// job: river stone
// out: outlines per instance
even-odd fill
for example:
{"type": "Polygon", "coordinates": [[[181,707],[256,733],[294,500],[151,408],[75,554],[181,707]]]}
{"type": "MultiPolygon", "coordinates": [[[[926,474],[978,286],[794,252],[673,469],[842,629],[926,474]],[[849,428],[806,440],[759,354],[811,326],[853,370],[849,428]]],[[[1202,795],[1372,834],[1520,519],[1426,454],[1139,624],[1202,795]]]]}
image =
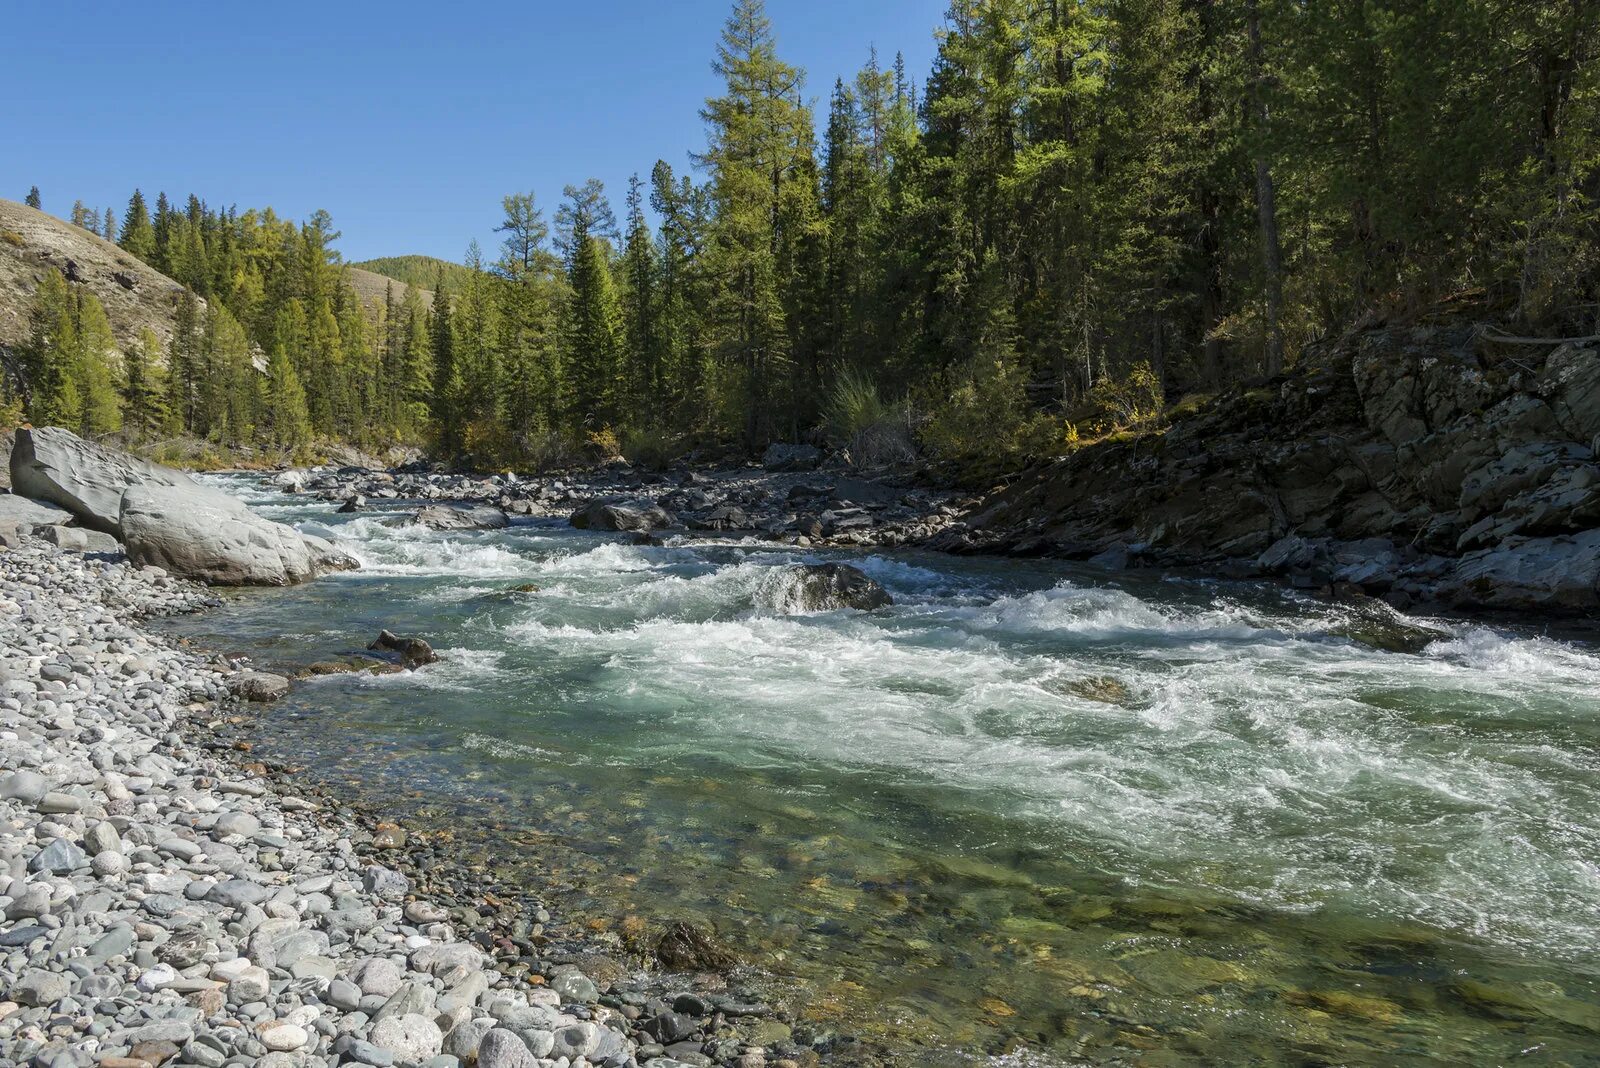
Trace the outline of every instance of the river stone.
{"type": "Polygon", "coordinates": [[[9,997],[20,1004],[41,1007],[51,1006],[67,997],[71,991],[71,983],[69,977],[61,973],[36,968],[24,973],[9,991],[9,997]]]}
{"type": "Polygon", "coordinates": [[[48,790],[48,781],[36,772],[26,769],[22,769],[11,773],[0,780],[0,798],[14,800],[30,805],[37,805],[44,797],[48,790]]]}
{"type": "Polygon", "coordinates": [[[655,948],[655,955],[662,966],[671,971],[694,972],[718,972],[732,967],[736,962],[734,956],[718,942],[713,932],[679,920],[670,925],[659,940],[655,948]]]}
{"type": "Polygon", "coordinates": [[[595,983],[576,968],[566,966],[558,969],[550,982],[550,988],[560,995],[563,1001],[569,1003],[588,1004],[598,1000],[599,993],[595,983]]]}
{"type": "Polygon", "coordinates": [[[626,506],[616,502],[594,501],[573,513],[569,521],[574,528],[589,530],[631,532],[644,532],[670,526],[674,520],[671,515],[659,507],[640,509],[626,506]]]}
{"type": "Polygon", "coordinates": [[[88,857],[78,845],[65,838],[56,838],[30,860],[27,868],[34,873],[68,874],[88,864],[88,857]]]}
{"type": "MultiPolygon", "coordinates": [[[[467,1042],[456,1043],[447,1038],[444,1048],[469,1064],[474,1054],[479,1068],[535,1068],[536,1063],[535,1056],[523,1039],[514,1032],[503,1028],[492,1027],[479,1033],[482,1037],[476,1042],[475,1050],[462,1051],[467,1042]]],[[[490,1021],[471,1021],[466,1027],[475,1028],[490,1021]]]]}
{"type": "Polygon", "coordinates": [[[115,826],[108,821],[102,821],[97,823],[86,832],[84,842],[86,851],[92,856],[97,856],[103,853],[120,853],[122,849],[122,842],[115,826]]]}
{"type": "Polygon", "coordinates": [[[283,1052],[299,1049],[309,1041],[309,1035],[302,1027],[280,1020],[267,1023],[258,1030],[258,1036],[263,1045],[269,1050],[283,1052]]]}
{"type": "Polygon", "coordinates": [[[370,1039],[374,1044],[393,1053],[399,1061],[416,1064],[440,1054],[443,1036],[437,1024],[426,1016],[414,1012],[381,1018],[372,1027],[370,1039]]]}
{"type": "Polygon", "coordinates": [[[267,702],[276,700],[287,694],[291,687],[291,680],[279,674],[256,671],[244,671],[236,674],[229,682],[229,688],[235,694],[245,700],[253,702],[267,702]]]}
{"type": "Polygon", "coordinates": [[[259,905],[273,895],[274,891],[270,888],[257,883],[241,879],[229,879],[214,885],[206,894],[206,900],[228,907],[239,908],[248,905],[259,905]]]}
{"type": "Polygon", "coordinates": [[[387,998],[394,994],[401,986],[404,980],[404,972],[390,959],[378,957],[367,960],[358,967],[351,977],[363,995],[377,995],[387,998]]]}
{"type": "Polygon", "coordinates": [[[233,497],[197,486],[189,489],[145,485],[131,488],[123,495],[119,523],[130,561],[141,566],[154,565],[181,576],[219,585],[255,585],[286,586],[311,579],[330,571],[353,569],[359,564],[327,542],[257,516],[233,497]]]}
{"type": "Polygon", "coordinates": [[[257,833],[261,827],[260,820],[247,812],[231,810],[222,813],[218,816],[212,830],[213,835],[218,838],[236,834],[248,837],[257,833]]]}
{"type": "Polygon", "coordinates": [[[439,658],[427,641],[416,637],[400,637],[385,628],[368,647],[368,651],[384,651],[396,653],[403,667],[410,669],[437,662],[439,658]]]}
{"type": "Polygon", "coordinates": [[[583,1021],[559,1028],[554,1033],[553,1056],[557,1058],[565,1057],[569,1060],[587,1056],[597,1048],[601,1040],[600,1028],[592,1022],[583,1021]]]}

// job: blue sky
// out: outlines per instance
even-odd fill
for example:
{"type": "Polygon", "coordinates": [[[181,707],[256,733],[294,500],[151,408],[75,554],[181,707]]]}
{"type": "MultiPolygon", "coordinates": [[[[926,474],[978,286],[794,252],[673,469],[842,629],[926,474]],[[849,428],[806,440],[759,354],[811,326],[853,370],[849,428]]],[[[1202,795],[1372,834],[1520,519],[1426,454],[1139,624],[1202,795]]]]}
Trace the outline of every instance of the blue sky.
{"type": "MultiPolygon", "coordinates": [[[[592,175],[603,179],[620,215],[627,176],[664,158],[681,170],[705,141],[698,109],[719,86],[709,62],[732,0],[616,0],[583,4],[538,2],[431,4],[283,0],[273,4],[19,4],[8,14],[7,105],[0,113],[0,196],[19,201],[32,183],[41,187],[46,211],[66,217],[75,198],[121,213],[133,186],[183,197],[193,190],[213,205],[264,206],[299,219],[318,207],[332,212],[347,259],[417,252],[458,260],[473,237],[490,250],[502,195],[532,188],[549,216],[564,186],[592,175]]],[[[807,92],[823,112],[835,76],[852,76],[876,43],[886,67],[901,50],[919,87],[927,73],[946,0],[767,0],[782,57],[808,71],[807,92]]]]}

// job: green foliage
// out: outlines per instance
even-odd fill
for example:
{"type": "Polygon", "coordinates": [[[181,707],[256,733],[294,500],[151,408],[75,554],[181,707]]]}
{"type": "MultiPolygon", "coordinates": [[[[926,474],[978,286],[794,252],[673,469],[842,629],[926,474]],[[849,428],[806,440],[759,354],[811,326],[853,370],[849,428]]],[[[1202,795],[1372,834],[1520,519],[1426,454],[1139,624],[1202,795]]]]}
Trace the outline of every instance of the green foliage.
{"type": "Polygon", "coordinates": [[[24,202],[27,206],[36,209],[41,209],[41,198],[39,189],[36,185],[32,185],[25,197],[24,202]]]}
{"type": "MultiPolygon", "coordinates": [[[[363,264],[399,280],[380,307],[364,307],[344,282],[331,219],[321,212],[302,223],[158,197],[153,217],[136,191],[123,215],[120,244],[203,297],[208,312],[184,311],[167,357],[171,418],[214,441],[302,446],[309,435],[375,442],[428,439],[447,455],[557,467],[587,448],[585,434],[615,432],[624,451],[654,465],[681,441],[738,441],[749,449],[823,427],[861,463],[895,462],[919,447],[968,470],[988,472],[1074,448],[1076,435],[1139,429],[1157,422],[1166,394],[1210,392],[1291,364],[1308,338],[1337,334],[1368,315],[1406,316],[1468,288],[1528,331],[1591,333],[1600,280],[1600,5],[1464,0],[1458,3],[1126,0],[1103,4],[951,0],[933,68],[920,92],[899,61],[886,71],[872,52],[858,75],[833,82],[820,145],[802,71],[785,61],[761,0],[735,0],[714,52],[720,86],[702,109],[707,139],[690,178],[661,160],[630,185],[621,232],[597,180],[570,188],[548,227],[531,191],[503,198],[499,258],[489,264],[474,245],[463,264],[403,256],[363,264]],[[245,343],[211,312],[231,314],[245,343]],[[416,290],[437,289],[430,314],[416,290]]],[[[97,369],[70,360],[40,367],[38,353],[77,345],[77,312],[55,292],[37,311],[31,354],[43,408],[90,421],[97,369]]]]}
{"type": "Polygon", "coordinates": [[[442,280],[452,288],[459,289],[464,287],[469,273],[468,269],[460,264],[426,255],[405,255],[378,258],[355,262],[351,266],[388,277],[415,288],[432,291],[436,289],[442,280]]]}

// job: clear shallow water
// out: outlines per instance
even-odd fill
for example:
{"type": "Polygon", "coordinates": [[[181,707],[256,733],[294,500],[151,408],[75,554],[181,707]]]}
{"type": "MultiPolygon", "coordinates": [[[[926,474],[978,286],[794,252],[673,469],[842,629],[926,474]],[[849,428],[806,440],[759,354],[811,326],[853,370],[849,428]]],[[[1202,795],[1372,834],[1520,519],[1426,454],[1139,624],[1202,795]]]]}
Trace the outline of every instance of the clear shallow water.
{"type": "MultiPolygon", "coordinates": [[[[805,983],[815,1019],[882,1038],[993,1056],[1026,1047],[1053,1063],[1600,1063],[1600,658],[1593,647],[1459,623],[1420,656],[1376,651],[1350,640],[1336,611],[1274,590],[928,554],[847,556],[701,543],[649,548],[543,521],[486,534],[440,534],[353,517],[231,477],[223,483],[273,519],[329,527],[365,568],[293,590],[252,593],[179,626],[213,644],[294,665],[360,648],[380,626],[429,638],[447,662],[413,675],[319,679],[270,714],[271,745],[486,844],[499,865],[556,868],[577,909],[602,924],[630,913],[709,919],[750,959],[805,983]],[[852,561],[889,587],[897,606],[881,613],[795,613],[782,565],[827,557],[852,561]]],[[[960,1055],[921,1051],[907,1063],[962,1063],[960,1055]]]]}

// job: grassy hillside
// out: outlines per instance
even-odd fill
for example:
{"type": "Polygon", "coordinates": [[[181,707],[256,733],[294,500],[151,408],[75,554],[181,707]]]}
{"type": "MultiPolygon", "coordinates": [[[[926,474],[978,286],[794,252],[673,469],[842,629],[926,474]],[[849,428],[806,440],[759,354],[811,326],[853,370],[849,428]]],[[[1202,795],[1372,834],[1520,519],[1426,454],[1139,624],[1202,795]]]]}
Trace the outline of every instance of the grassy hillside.
{"type": "Polygon", "coordinates": [[[442,272],[448,286],[459,293],[470,273],[465,266],[434,257],[422,255],[406,255],[372,259],[353,263],[352,267],[385,276],[430,291],[436,287],[442,272]]]}
{"type": "Polygon", "coordinates": [[[18,202],[0,199],[0,345],[17,345],[27,337],[32,299],[46,271],[60,271],[72,284],[85,287],[97,297],[105,309],[118,346],[124,348],[135,341],[144,327],[152,329],[165,345],[172,333],[174,317],[182,286],[96,234],[18,202]]]}
{"type": "MultiPolygon", "coordinates": [[[[397,279],[392,275],[385,275],[359,265],[346,265],[345,270],[350,284],[365,304],[382,304],[387,290],[393,285],[393,300],[398,304],[404,297],[405,279],[397,279]]],[[[422,285],[415,283],[406,283],[416,286],[425,305],[431,308],[433,301],[432,284],[422,285]]]]}

